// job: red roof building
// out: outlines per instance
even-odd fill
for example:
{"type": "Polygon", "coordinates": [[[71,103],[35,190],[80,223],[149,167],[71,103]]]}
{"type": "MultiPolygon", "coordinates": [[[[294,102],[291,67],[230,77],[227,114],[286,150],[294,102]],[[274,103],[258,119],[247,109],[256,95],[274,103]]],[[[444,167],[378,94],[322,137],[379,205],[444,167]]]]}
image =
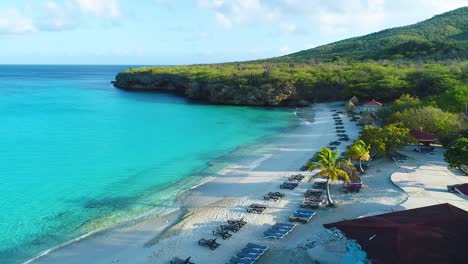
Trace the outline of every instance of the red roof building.
{"type": "Polygon", "coordinates": [[[468,196],[468,183],[463,183],[465,184],[461,184],[456,187],[455,186],[455,190],[463,196],[468,196]]]}
{"type": "Polygon", "coordinates": [[[412,130],[411,132],[410,130],[410,135],[416,139],[417,141],[422,142],[433,142],[437,140],[437,138],[431,134],[427,132],[423,131],[412,130]]]}
{"type": "Polygon", "coordinates": [[[364,105],[367,106],[381,106],[379,107],[383,106],[383,104],[373,99],[372,100],[365,103],[364,105]]]}
{"type": "Polygon", "coordinates": [[[381,264],[432,263],[446,263],[457,264],[468,263],[468,212],[446,203],[437,205],[395,212],[333,223],[323,225],[327,228],[335,227],[342,231],[349,238],[357,241],[373,263],[381,264]]]}

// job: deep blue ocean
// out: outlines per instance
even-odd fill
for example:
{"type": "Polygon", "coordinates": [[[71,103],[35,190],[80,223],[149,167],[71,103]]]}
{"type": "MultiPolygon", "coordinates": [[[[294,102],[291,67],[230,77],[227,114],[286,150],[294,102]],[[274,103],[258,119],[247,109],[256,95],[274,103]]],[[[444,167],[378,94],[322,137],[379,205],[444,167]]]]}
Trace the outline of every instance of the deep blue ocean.
{"type": "Polygon", "coordinates": [[[183,98],[165,94],[122,91],[113,87],[110,83],[118,72],[131,66],[14,66],[2,65],[0,72],[0,263],[5,264],[22,262],[45,250],[85,234],[145,215],[161,213],[163,209],[171,207],[178,194],[196,183],[201,178],[192,176],[207,168],[207,163],[231,152],[240,146],[253,143],[275,135],[296,124],[297,120],[290,109],[281,109],[203,105],[189,102],[183,98]]]}

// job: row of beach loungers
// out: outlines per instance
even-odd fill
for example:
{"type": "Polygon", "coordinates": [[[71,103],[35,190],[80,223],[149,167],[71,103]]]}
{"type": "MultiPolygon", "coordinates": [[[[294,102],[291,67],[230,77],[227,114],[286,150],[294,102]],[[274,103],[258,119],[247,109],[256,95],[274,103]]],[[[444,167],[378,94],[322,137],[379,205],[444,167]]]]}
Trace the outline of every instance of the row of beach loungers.
{"type": "MultiPolygon", "coordinates": [[[[291,223],[286,223],[278,222],[263,232],[263,237],[270,239],[282,239],[292,231],[296,226],[295,222],[306,224],[316,215],[316,211],[306,209],[318,209],[326,204],[323,198],[323,191],[326,187],[326,181],[315,180],[313,184],[313,189],[308,189],[304,194],[305,198],[301,204],[299,209],[295,210],[288,218],[291,223]]],[[[269,247],[252,243],[248,243],[243,249],[230,259],[229,264],[248,264],[255,263],[266,251],[269,247]]],[[[213,235],[222,237],[222,239],[228,239],[233,235],[228,232],[238,232],[247,222],[243,218],[236,220],[228,220],[228,224],[223,224],[217,229],[211,231],[213,235]]],[[[337,111],[334,116],[337,132],[339,139],[330,143],[329,145],[337,146],[341,144],[341,141],[348,141],[349,139],[345,132],[342,120],[339,116],[340,112],[337,111]]],[[[286,189],[293,190],[304,180],[305,176],[300,174],[288,176],[288,181],[284,181],[280,186],[281,189],[286,189]]],[[[207,239],[203,238],[198,241],[199,246],[209,247],[212,251],[221,245],[215,239],[207,239]]],[[[254,203],[246,208],[246,212],[261,214],[269,207],[267,205],[254,203]]],[[[285,194],[278,192],[270,192],[264,196],[264,200],[272,200],[277,201],[284,198],[285,194]]],[[[170,264],[192,264],[190,257],[184,260],[177,258],[172,259],[170,264]]],[[[354,183],[350,183],[350,190],[360,184],[354,183]]],[[[316,162],[313,158],[309,161],[316,162]]]]}
{"type": "Polygon", "coordinates": [[[232,257],[228,263],[229,264],[250,264],[254,263],[266,252],[268,248],[267,246],[250,243],[248,243],[244,248],[233,257],[232,257]]]}

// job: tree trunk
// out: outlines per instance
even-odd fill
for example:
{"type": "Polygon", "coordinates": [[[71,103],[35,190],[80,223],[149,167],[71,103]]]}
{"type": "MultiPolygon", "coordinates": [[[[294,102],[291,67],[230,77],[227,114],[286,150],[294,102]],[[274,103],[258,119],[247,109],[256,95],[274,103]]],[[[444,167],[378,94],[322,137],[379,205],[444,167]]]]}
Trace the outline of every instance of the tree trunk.
{"type": "Polygon", "coordinates": [[[359,162],[359,164],[361,172],[364,173],[365,172],[362,166],[362,160],[360,157],[359,162]]]}
{"type": "Polygon", "coordinates": [[[330,190],[330,182],[329,178],[327,178],[326,185],[326,190],[327,198],[328,206],[334,206],[334,204],[331,197],[330,190]]]}

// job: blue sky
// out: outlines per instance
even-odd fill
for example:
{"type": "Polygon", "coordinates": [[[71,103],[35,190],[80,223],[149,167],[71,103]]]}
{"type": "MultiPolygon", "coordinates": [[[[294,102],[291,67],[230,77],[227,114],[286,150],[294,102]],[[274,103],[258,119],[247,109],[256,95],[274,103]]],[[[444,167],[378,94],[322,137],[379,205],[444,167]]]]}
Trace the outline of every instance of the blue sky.
{"type": "Polygon", "coordinates": [[[5,64],[145,64],[149,65],[205,63],[254,59],[278,56],[347,38],[366,34],[390,27],[407,25],[462,6],[468,6],[468,0],[244,0],[54,0],[1,0],[0,5],[0,63],[5,64]]]}

